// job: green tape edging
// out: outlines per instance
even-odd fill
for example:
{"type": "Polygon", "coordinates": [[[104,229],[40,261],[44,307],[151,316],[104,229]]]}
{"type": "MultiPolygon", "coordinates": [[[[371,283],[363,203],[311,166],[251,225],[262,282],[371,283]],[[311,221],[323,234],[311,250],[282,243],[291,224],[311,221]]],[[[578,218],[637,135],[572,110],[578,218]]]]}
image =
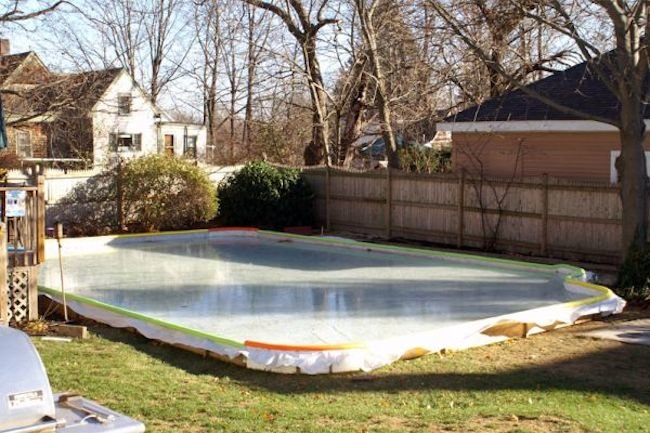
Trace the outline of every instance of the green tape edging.
{"type": "MultiPolygon", "coordinates": [[[[124,308],[111,305],[82,296],[74,294],[66,293],[66,298],[80,303],[124,316],[138,320],[167,329],[180,332],[195,337],[203,338],[221,345],[239,349],[245,349],[245,345],[241,342],[220,337],[214,335],[178,325],[138,313],[124,308]]],[[[59,298],[62,292],[47,287],[39,286],[39,291],[52,296],[59,298]]]]}

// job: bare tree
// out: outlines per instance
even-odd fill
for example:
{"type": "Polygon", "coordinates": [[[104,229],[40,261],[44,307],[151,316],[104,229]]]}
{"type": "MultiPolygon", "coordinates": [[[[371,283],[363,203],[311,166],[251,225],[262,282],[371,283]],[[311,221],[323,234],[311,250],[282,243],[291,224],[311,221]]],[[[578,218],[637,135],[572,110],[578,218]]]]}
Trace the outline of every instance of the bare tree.
{"type": "Polygon", "coordinates": [[[358,35],[351,50],[351,59],[336,88],[336,95],[350,99],[342,104],[337,104],[338,109],[344,109],[341,118],[341,137],[338,143],[346,162],[350,161],[349,143],[357,139],[370,122],[377,124],[383,138],[390,167],[399,167],[398,134],[401,141],[407,136],[411,142],[419,141],[421,134],[413,131],[431,116],[433,101],[431,97],[431,69],[425,59],[428,54],[428,43],[417,44],[422,25],[414,18],[422,15],[413,4],[400,0],[355,0],[348,3],[353,11],[353,18],[348,25],[351,39],[358,29],[358,35]]]}
{"type": "Polygon", "coordinates": [[[268,23],[263,13],[257,13],[255,8],[248,4],[244,4],[247,23],[246,41],[247,43],[247,62],[246,87],[245,91],[246,95],[245,107],[244,124],[242,135],[242,142],[245,147],[247,157],[251,156],[252,125],[254,121],[253,117],[254,111],[254,94],[256,89],[258,69],[262,60],[262,55],[270,34],[268,23]]]}
{"type": "Polygon", "coordinates": [[[384,72],[384,68],[381,61],[378,45],[377,32],[375,28],[376,13],[380,4],[380,0],[355,0],[355,6],[357,11],[366,54],[372,67],[376,88],[376,92],[377,108],[380,116],[382,136],[383,136],[389,168],[399,168],[399,160],[397,150],[397,144],[393,130],[391,109],[386,79],[384,72]]]}
{"type": "MultiPolygon", "coordinates": [[[[135,0],[118,0],[109,4],[99,0],[88,0],[85,4],[79,7],[78,11],[85,19],[100,35],[104,42],[112,49],[113,58],[126,69],[132,76],[140,78],[138,66],[140,62],[139,55],[140,50],[146,38],[144,17],[135,0]]],[[[103,61],[105,65],[111,61],[103,61]]],[[[81,47],[83,51],[87,47],[81,47]]]]}
{"type": "MultiPolygon", "coordinates": [[[[510,1],[461,0],[452,4],[448,2],[444,3],[463,26],[466,33],[471,34],[476,43],[485,53],[489,62],[501,64],[504,69],[519,81],[526,82],[537,79],[563,65],[570,59],[570,52],[566,50],[560,36],[526,15],[529,7],[541,14],[547,13],[543,2],[522,1],[520,6],[510,1]]],[[[423,34],[427,36],[425,49],[432,50],[427,62],[431,67],[433,82],[445,84],[454,108],[462,108],[480,104],[488,98],[502,94],[517,87],[513,83],[495,72],[472,50],[468,50],[466,45],[453,29],[442,20],[431,5],[441,1],[422,0],[421,7],[427,13],[415,26],[419,25],[423,34]]]]}
{"type": "Polygon", "coordinates": [[[223,64],[223,68],[226,87],[225,92],[227,95],[225,109],[226,119],[229,126],[228,133],[229,161],[233,161],[235,157],[235,150],[237,138],[240,136],[236,131],[238,116],[241,105],[239,103],[241,98],[242,82],[244,78],[244,72],[246,68],[241,61],[243,59],[239,51],[242,48],[239,42],[241,34],[245,31],[244,24],[244,19],[245,11],[231,6],[228,18],[223,21],[224,37],[222,41],[222,54],[221,61],[223,64]]]}
{"type": "Polygon", "coordinates": [[[177,56],[173,56],[172,46],[185,37],[185,43],[191,45],[193,39],[184,33],[185,23],[183,17],[180,12],[181,0],[154,0],[141,12],[144,16],[144,29],[148,46],[148,52],[150,68],[149,85],[149,92],[151,99],[155,103],[162,89],[169,83],[177,77],[187,56],[188,50],[180,52],[177,56]]]}
{"type": "Polygon", "coordinates": [[[216,143],[217,113],[217,87],[220,70],[220,62],[222,43],[221,25],[222,19],[222,8],[219,2],[206,2],[198,3],[194,11],[194,22],[198,45],[200,49],[200,63],[198,67],[199,71],[197,77],[201,90],[203,102],[203,122],[206,126],[208,147],[212,150],[208,156],[209,159],[214,159],[214,151],[216,143]]]}
{"type": "Polygon", "coordinates": [[[337,19],[325,16],[329,0],[311,0],[307,3],[297,0],[288,0],[283,8],[273,3],[260,0],[245,0],[248,4],[267,10],[279,18],[300,46],[304,63],[305,72],[308,82],[313,114],[313,127],[312,140],[305,150],[304,161],[306,165],[316,165],[324,160],[328,165],[331,163],[329,147],[330,133],[328,122],[328,100],[317,52],[317,36],[321,29],[328,25],[335,24],[337,19]]]}
{"type": "Polygon", "coordinates": [[[179,78],[186,70],[183,66],[194,38],[188,30],[190,17],[185,0],[118,0],[107,2],[100,0],[79,0],[71,4],[67,13],[48,23],[49,27],[45,40],[41,44],[45,50],[52,49],[65,58],[60,62],[74,65],[79,69],[96,69],[122,66],[142,85],[154,102],[171,82],[179,78]]]}
{"type": "Polygon", "coordinates": [[[542,3],[544,13],[539,12],[541,8],[529,8],[514,0],[508,0],[509,6],[517,8],[519,13],[556,32],[572,42],[587,63],[588,70],[599,78],[619,102],[618,116],[612,117],[600,116],[561,104],[550,96],[536,92],[494,59],[455,12],[454,7],[446,2],[435,0],[429,0],[430,5],[462,41],[492,72],[520,89],[526,94],[541,101],[554,109],[579,118],[610,124],[618,129],[621,142],[621,154],[616,164],[620,174],[623,217],[622,241],[625,258],[632,248],[646,249],[647,235],[647,175],[644,151],[645,126],[644,119],[649,65],[648,52],[650,41],[646,34],[650,26],[649,0],[579,0],[575,1],[551,0],[542,3]],[[614,49],[610,52],[603,52],[603,46],[608,36],[614,39],[614,49]],[[580,25],[581,21],[590,25],[580,25]]]}
{"type": "Polygon", "coordinates": [[[0,23],[18,23],[36,18],[54,11],[56,9],[62,5],[70,2],[64,0],[52,1],[36,4],[36,8],[27,11],[23,10],[23,6],[26,6],[24,0],[12,0],[4,2],[4,6],[0,10],[0,23]]]}

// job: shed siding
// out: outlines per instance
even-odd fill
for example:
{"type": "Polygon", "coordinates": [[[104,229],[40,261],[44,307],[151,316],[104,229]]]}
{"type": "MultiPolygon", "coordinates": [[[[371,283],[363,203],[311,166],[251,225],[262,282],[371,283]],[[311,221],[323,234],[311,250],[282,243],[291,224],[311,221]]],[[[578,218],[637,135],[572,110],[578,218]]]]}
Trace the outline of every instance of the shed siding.
{"type": "MultiPolygon", "coordinates": [[[[607,181],[610,177],[610,157],[611,151],[620,149],[620,140],[617,132],[598,132],[554,133],[550,132],[530,133],[453,133],[453,164],[454,170],[464,169],[473,174],[500,177],[509,177],[513,175],[528,177],[540,176],[546,174],[552,176],[575,179],[607,181]]],[[[650,151],[650,139],[646,139],[645,148],[650,151]]]]}

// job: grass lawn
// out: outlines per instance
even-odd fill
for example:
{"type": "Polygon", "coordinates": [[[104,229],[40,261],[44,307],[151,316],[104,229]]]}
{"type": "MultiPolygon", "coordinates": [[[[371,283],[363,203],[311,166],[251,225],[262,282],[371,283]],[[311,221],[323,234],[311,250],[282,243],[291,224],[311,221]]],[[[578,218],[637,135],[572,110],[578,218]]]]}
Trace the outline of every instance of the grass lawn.
{"type": "MultiPolygon", "coordinates": [[[[54,391],[75,391],[145,422],[149,432],[485,432],[539,433],[569,432],[650,432],[650,348],[578,337],[576,333],[599,325],[589,323],[532,337],[445,355],[430,355],[411,361],[402,361],[368,374],[351,374],[328,376],[288,376],[252,371],[196,355],[150,341],[131,333],[102,326],[91,326],[92,338],[68,343],[34,340],[46,366],[54,391]]],[[[628,313],[613,320],[630,319],[628,313]]]]}

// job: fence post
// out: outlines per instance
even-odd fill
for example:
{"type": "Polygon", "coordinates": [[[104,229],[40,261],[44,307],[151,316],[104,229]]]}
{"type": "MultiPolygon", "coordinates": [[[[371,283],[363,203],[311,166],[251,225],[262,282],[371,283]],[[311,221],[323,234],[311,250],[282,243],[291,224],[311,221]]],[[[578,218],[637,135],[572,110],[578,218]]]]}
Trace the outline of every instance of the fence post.
{"type": "Polygon", "coordinates": [[[36,221],[37,243],[37,256],[35,265],[45,262],[45,187],[45,175],[39,174],[36,179],[37,188],[36,201],[36,221]]]}
{"type": "Polygon", "coordinates": [[[548,211],[549,199],[548,201],[549,189],[548,174],[544,174],[542,181],[543,182],[542,187],[542,229],[540,247],[540,252],[542,256],[547,255],[548,249],[548,211]]]}
{"type": "Polygon", "coordinates": [[[326,179],[325,186],[325,227],[327,232],[331,231],[330,222],[330,179],[331,177],[329,164],[327,164],[325,168],[326,179]]]}
{"type": "Polygon", "coordinates": [[[458,222],[457,229],[457,248],[461,248],[463,245],[464,219],[464,201],[465,179],[465,170],[462,168],[460,177],[458,183],[458,193],[457,216],[458,222]]]}
{"type": "Polygon", "coordinates": [[[9,321],[8,312],[8,298],[7,275],[7,238],[6,225],[0,221],[0,325],[7,325],[9,321]]]}
{"type": "Polygon", "coordinates": [[[385,212],[386,234],[386,238],[389,239],[392,237],[392,177],[391,175],[392,171],[391,166],[387,167],[386,186],[386,207],[385,212]]]}

